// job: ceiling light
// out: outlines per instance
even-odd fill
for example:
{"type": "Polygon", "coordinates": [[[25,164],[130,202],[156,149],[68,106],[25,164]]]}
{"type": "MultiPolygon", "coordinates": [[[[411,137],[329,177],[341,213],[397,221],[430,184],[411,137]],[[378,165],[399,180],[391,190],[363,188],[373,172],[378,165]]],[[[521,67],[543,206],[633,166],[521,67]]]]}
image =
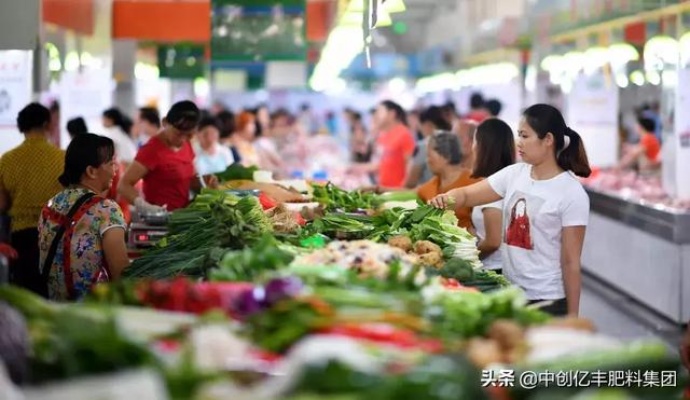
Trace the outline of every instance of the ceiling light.
{"type": "Polygon", "coordinates": [[[403,0],[385,0],[384,6],[389,13],[398,13],[405,12],[406,8],[405,4],[403,0]]]}

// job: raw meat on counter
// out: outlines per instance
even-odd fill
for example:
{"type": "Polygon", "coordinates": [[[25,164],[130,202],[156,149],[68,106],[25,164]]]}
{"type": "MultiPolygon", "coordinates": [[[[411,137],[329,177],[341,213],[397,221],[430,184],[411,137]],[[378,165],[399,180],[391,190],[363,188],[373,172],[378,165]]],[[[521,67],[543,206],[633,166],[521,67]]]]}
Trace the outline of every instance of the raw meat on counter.
{"type": "Polygon", "coordinates": [[[690,199],[672,198],[663,188],[660,176],[645,176],[632,171],[603,170],[594,172],[591,177],[582,181],[585,186],[593,190],[614,195],[626,199],[634,201],[643,201],[651,204],[649,205],[661,205],[673,209],[690,211],[690,199]]]}

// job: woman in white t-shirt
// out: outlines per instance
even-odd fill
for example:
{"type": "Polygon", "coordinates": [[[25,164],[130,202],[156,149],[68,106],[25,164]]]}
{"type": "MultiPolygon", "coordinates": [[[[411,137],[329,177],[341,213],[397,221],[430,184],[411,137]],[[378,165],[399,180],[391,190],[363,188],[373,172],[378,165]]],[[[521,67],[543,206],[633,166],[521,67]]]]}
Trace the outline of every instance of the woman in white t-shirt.
{"type": "Polygon", "coordinates": [[[486,180],[436,197],[430,203],[439,208],[444,208],[455,203],[455,207],[471,207],[504,199],[503,211],[505,232],[503,259],[504,274],[511,282],[524,290],[531,303],[550,301],[543,309],[555,315],[578,315],[581,286],[581,255],[586,228],[589,217],[589,199],[581,184],[574,175],[587,178],[591,173],[583,143],[579,135],[567,126],[561,113],[551,105],[539,104],[529,108],[524,112],[519,128],[518,153],[524,162],[510,166],[493,175],[486,180]]]}
{"type": "MultiPolygon", "coordinates": [[[[510,126],[500,119],[491,118],[485,121],[478,126],[473,143],[474,162],[472,174],[472,178],[486,178],[515,163],[515,149],[514,136],[510,126]]],[[[502,274],[502,257],[500,249],[503,240],[503,200],[498,201],[484,205],[474,207],[471,215],[473,227],[478,240],[478,247],[484,268],[502,274]]]]}

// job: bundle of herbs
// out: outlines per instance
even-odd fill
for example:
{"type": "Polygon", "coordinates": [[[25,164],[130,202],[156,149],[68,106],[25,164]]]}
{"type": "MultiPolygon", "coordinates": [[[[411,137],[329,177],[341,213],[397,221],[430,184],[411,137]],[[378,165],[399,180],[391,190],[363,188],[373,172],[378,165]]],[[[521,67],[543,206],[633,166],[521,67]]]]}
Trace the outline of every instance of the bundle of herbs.
{"type": "Polygon", "coordinates": [[[369,210],[377,208],[380,204],[380,202],[375,194],[361,191],[355,191],[349,192],[339,188],[331,183],[321,186],[313,186],[313,199],[324,206],[326,210],[333,211],[338,210],[346,212],[358,212],[364,210],[369,210]]]}
{"type": "Polygon", "coordinates": [[[175,235],[183,232],[187,230],[193,225],[199,222],[205,221],[214,217],[214,207],[233,207],[239,202],[240,198],[217,190],[204,189],[194,200],[188,207],[174,211],[170,216],[168,220],[168,231],[170,235],[175,235]]]}
{"type": "Polygon", "coordinates": [[[216,267],[227,250],[238,249],[253,245],[266,234],[272,231],[270,220],[265,216],[257,199],[253,197],[247,197],[237,200],[234,205],[230,205],[225,194],[221,193],[203,208],[199,208],[198,222],[191,222],[183,229],[172,232],[158,243],[155,247],[133,262],[125,272],[125,277],[163,279],[178,276],[204,277],[209,269],[216,267]]]}

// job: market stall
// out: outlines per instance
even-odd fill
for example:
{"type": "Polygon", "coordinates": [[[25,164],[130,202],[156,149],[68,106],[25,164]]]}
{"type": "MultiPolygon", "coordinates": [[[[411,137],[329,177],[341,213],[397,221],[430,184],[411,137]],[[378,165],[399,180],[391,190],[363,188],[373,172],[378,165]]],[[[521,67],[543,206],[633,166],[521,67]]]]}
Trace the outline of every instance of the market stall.
{"type": "Polygon", "coordinates": [[[690,320],[690,213],[687,201],[674,200],[665,193],[658,178],[650,177],[638,177],[634,172],[616,173],[608,172],[591,179],[587,182],[591,205],[591,213],[583,258],[583,268],[591,274],[603,280],[616,289],[630,296],[675,323],[682,324],[690,320]]]}
{"type": "MultiPolygon", "coordinates": [[[[305,193],[279,183],[263,184],[258,196],[234,190],[241,183],[235,178],[222,181],[223,190],[203,190],[187,208],[176,211],[167,218],[167,234],[132,263],[121,282],[96,286],[82,302],[65,306],[47,302],[17,288],[0,286],[0,324],[3,332],[16,332],[0,342],[0,356],[14,385],[0,385],[0,392],[14,390],[30,399],[70,399],[97,394],[100,399],[276,399],[416,399],[471,400],[596,398],[607,393],[615,398],[657,399],[678,396],[685,384],[678,359],[659,341],[625,343],[597,333],[591,322],[580,318],[553,318],[527,302],[523,292],[495,273],[482,268],[474,237],[458,226],[454,214],[417,203],[411,193],[376,194],[345,191],[333,185],[309,185],[305,193]],[[290,192],[297,198],[278,201],[265,194],[290,192]]],[[[248,178],[242,185],[258,185],[248,178]]]]}

